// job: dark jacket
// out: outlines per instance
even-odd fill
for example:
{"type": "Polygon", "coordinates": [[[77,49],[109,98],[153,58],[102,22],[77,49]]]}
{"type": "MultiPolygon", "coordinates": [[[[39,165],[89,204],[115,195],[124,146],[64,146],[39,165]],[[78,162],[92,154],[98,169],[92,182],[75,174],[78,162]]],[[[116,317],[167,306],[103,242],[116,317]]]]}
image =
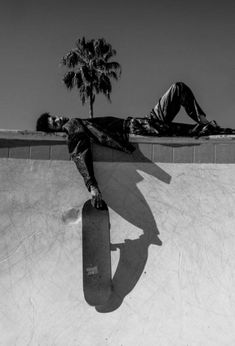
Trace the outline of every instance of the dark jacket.
{"type": "Polygon", "coordinates": [[[91,147],[91,142],[129,153],[131,153],[136,149],[128,141],[128,119],[121,119],[113,117],[106,117],[104,118],[85,119],[75,118],[70,119],[63,127],[68,136],[67,140],[69,152],[72,160],[74,161],[80,173],[83,177],[89,192],[91,185],[98,186],[94,175],[92,154],[91,147]]]}
{"type": "MultiPolygon", "coordinates": [[[[204,133],[200,133],[200,126],[196,124],[196,128],[194,131],[194,125],[172,123],[171,126],[161,123],[154,113],[152,113],[144,118],[132,118],[122,119],[114,117],[105,117],[90,119],[71,118],[63,127],[68,136],[68,147],[71,158],[75,163],[79,171],[83,177],[89,192],[91,185],[98,186],[94,175],[91,142],[94,142],[104,146],[130,153],[134,151],[135,147],[130,144],[128,140],[129,133],[137,135],[152,136],[160,136],[164,135],[171,136],[197,136],[215,134],[215,130],[204,133]]],[[[224,129],[218,128],[216,133],[235,133],[235,131],[230,129],[224,129]]]]}

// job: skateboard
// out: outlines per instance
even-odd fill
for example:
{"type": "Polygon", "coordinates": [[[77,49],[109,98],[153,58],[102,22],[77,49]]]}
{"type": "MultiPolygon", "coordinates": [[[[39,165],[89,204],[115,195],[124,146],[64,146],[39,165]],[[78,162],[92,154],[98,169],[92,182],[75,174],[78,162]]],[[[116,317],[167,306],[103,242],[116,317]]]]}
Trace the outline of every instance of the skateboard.
{"type": "Polygon", "coordinates": [[[107,205],[105,203],[103,209],[97,209],[93,207],[90,200],[85,202],[82,211],[82,219],[83,265],[83,284],[84,296],[87,303],[93,306],[104,305],[108,300],[112,290],[111,279],[111,260],[110,237],[110,229],[109,214],[107,205]]]}

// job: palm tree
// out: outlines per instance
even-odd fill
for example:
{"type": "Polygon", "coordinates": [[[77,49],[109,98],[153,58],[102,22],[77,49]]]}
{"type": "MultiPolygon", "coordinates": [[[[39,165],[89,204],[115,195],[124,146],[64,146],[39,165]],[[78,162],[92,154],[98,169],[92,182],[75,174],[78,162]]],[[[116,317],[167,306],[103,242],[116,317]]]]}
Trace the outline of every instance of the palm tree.
{"type": "Polygon", "coordinates": [[[83,37],[82,39],[77,39],[75,47],[62,58],[62,64],[68,69],[63,78],[64,83],[69,90],[76,88],[79,90],[80,97],[83,105],[89,100],[89,109],[90,117],[93,118],[93,106],[96,94],[103,93],[111,103],[110,95],[112,91],[111,78],[118,80],[121,74],[121,67],[119,63],[115,61],[110,61],[116,54],[116,52],[109,43],[106,42],[104,38],[87,40],[83,37]]]}

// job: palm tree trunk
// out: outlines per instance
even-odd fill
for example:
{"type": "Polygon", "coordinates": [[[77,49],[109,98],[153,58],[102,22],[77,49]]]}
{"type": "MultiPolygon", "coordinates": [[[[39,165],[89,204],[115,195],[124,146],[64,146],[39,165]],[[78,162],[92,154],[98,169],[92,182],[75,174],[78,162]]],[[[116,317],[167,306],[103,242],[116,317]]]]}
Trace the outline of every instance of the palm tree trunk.
{"type": "Polygon", "coordinates": [[[91,94],[89,100],[89,110],[90,118],[93,118],[93,102],[94,102],[93,98],[93,94],[91,94]]]}

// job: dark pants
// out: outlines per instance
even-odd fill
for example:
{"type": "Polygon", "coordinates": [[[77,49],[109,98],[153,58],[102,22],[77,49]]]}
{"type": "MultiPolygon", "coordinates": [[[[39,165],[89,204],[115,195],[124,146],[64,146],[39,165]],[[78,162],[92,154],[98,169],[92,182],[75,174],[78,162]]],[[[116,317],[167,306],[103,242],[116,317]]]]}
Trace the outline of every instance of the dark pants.
{"type": "Polygon", "coordinates": [[[182,82],[178,82],[173,84],[160,99],[156,106],[154,107],[154,111],[158,119],[165,124],[169,124],[174,120],[182,105],[189,117],[195,121],[196,123],[207,124],[208,122],[205,114],[197,102],[191,90],[187,85],[182,82]]]}

